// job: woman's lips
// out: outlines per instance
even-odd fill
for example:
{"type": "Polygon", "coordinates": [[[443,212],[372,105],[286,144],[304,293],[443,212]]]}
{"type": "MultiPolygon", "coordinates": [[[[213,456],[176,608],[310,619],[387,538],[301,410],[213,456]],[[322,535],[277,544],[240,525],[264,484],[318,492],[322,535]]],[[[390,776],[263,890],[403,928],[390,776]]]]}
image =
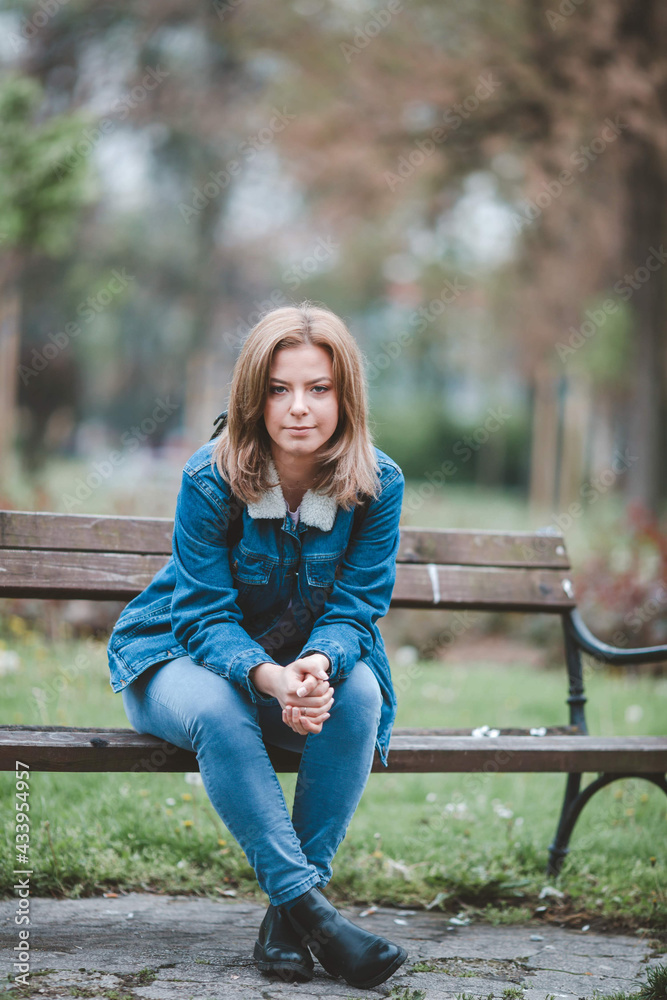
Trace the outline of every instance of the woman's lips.
{"type": "Polygon", "coordinates": [[[306,432],[312,429],[314,429],[310,427],[288,427],[287,430],[298,435],[306,432]]]}

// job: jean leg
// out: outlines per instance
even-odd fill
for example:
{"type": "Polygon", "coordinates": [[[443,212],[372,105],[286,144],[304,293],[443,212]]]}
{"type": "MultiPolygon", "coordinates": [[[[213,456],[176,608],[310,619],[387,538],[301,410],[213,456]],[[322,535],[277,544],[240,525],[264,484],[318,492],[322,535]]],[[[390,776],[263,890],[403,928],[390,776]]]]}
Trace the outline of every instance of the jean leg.
{"type": "Polygon", "coordinates": [[[382,695],[377,679],[365,662],[359,660],[347,678],[335,685],[333,705],[320,733],[307,735],[298,775],[292,815],[293,823],[304,853],[310,864],[316,867],[321,877],[321,884],[326,884],[332,876],[331,863],[357,807],[371,771],[382,703],[382,695]]]}
{"type": "Polygon", "coordinates": [[[231,682],[184,656],[149,668],[122,691],[123,701],[130,723],[136,731],[150,733],[186,749],[195,751],[205,789],[214,808],[244,851],[261,887],[275,906],[290,901],[320,882],[319,873],[304,855],[290,817],[281,787],[264,745],[255,705],[247,694],[231,682]]]}

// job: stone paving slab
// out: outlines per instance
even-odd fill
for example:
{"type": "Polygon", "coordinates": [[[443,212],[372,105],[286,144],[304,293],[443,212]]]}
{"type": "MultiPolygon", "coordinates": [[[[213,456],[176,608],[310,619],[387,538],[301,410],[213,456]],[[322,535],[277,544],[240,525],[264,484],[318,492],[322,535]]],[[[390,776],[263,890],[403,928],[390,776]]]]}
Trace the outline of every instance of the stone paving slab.
{"type": "Polygon", "coordinates": [[[500,998],[507,987],[522,988],[525,1000],[593,998],[594,994],[636,990],[645,977],[647,964],[654,964],[649,943],[638,938],[568,930],[540,923],[503,927],[480,924],[452,927],[446,914],[381,908],[364,918],[358,909],[343,909],[344,914],[369,929],[405,945],[410,956],[396,975],[374,990],[361,991],[328,976],[317,963],[313,982],[293,985],[258,973],[251,953],[265,907],[252,902],[133,893],[113,899],[99,897],[76,900],[30,899],[31,972],[29,993],[11,988],[13,947],[18,941],[14,900],[0,901],[0,953],[2,957],[0,997],[63,998],[84,997],[88,1000],[281,1000],[294,997],[356,1000],[360,997],[390,996],[399,1000],[453,1000],[457,995],[482,1000],[500,998]]]}

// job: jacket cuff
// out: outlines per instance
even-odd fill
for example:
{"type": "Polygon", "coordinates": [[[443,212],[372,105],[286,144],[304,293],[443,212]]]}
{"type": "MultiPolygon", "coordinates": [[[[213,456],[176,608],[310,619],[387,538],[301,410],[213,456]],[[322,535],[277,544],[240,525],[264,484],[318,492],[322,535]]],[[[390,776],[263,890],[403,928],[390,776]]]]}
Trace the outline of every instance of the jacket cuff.
{"type": "Polygon", "coordinates": [[[275,700],[271,696],[265,695],[258,690],[248,675],[253,668],[263,662],[275,662],[268,653],[261,657],[252,649],[241,653],[233,660],[229,669],[229,679],[239,687],[247,692],[254,703],[268,704],[275,700]]]}
{"type": "Polygon", "coordinates": [[[327,656],[330,662],[329,681],[343,680],[350,671],[346,669],[348,658],[344,647],[334,640],[328,640],[324,639],[319,641],[316,646],[309,647],[301,651],[299,657],[307,656],[312,653],[319,653],[327,656]]]}

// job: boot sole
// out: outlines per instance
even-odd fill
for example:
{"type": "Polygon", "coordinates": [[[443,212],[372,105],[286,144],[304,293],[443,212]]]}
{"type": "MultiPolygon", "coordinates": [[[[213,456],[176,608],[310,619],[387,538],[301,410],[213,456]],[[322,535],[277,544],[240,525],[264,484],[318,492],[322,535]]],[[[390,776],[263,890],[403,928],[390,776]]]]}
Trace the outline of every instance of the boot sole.
{"type": "Polygon", "coordinates": [[[347,984],[355,988],[364,989],[370,989],[382,983],[392,976],[408,957],[408,952],[401,947],[400,953],[387,969],[370,980],[361,982],[352,980],[343,976],[347,984]]]}
{"type": "Polygon", "coordinates": [[[310,970],[297,963],[290,962],[270,961],[265,958],[265,954],[261,945],[256,940],[253,954],[260,972],[279,976],[284,981],[288,982],[296,980],[306,982],[312,980],[314,974],[314,970],[310,970]]]}
{"type": "Polygon", "coordinates": [[[365,980],[356,980],[347,976],[344,969],[333,963],[328,962],[326,956],[322,954],[323,948],[316,934],[304,927],[295,914],[289,912],[288,916],[293,926],[301,936],[301,942],[308,946],[313,955],[329,975],[335,978],[343,978],[346,983],[354,988],[369,989],[382,983],[392,976],[400,966],[404,963],[408,956],[407,950],[399,945],[395,945],[399,950],[395,959],[383,970],[372,978],[365,980]]]}
{"type": "Polygon", "coordinates": [[[400,952],[391,964],[384,970],[370,980],[358,981],[348,978],[340,968],[323,960],[323,956],[319,954],[320,946],[315,938],[311,937],[306,942],[315,958],[322,966],[327,974],[336,979],[342,978],[347,984],[355,988],[369,989],[382,983],[392,976],[408,957],[408,951],[400,945],[400,952]]]}

